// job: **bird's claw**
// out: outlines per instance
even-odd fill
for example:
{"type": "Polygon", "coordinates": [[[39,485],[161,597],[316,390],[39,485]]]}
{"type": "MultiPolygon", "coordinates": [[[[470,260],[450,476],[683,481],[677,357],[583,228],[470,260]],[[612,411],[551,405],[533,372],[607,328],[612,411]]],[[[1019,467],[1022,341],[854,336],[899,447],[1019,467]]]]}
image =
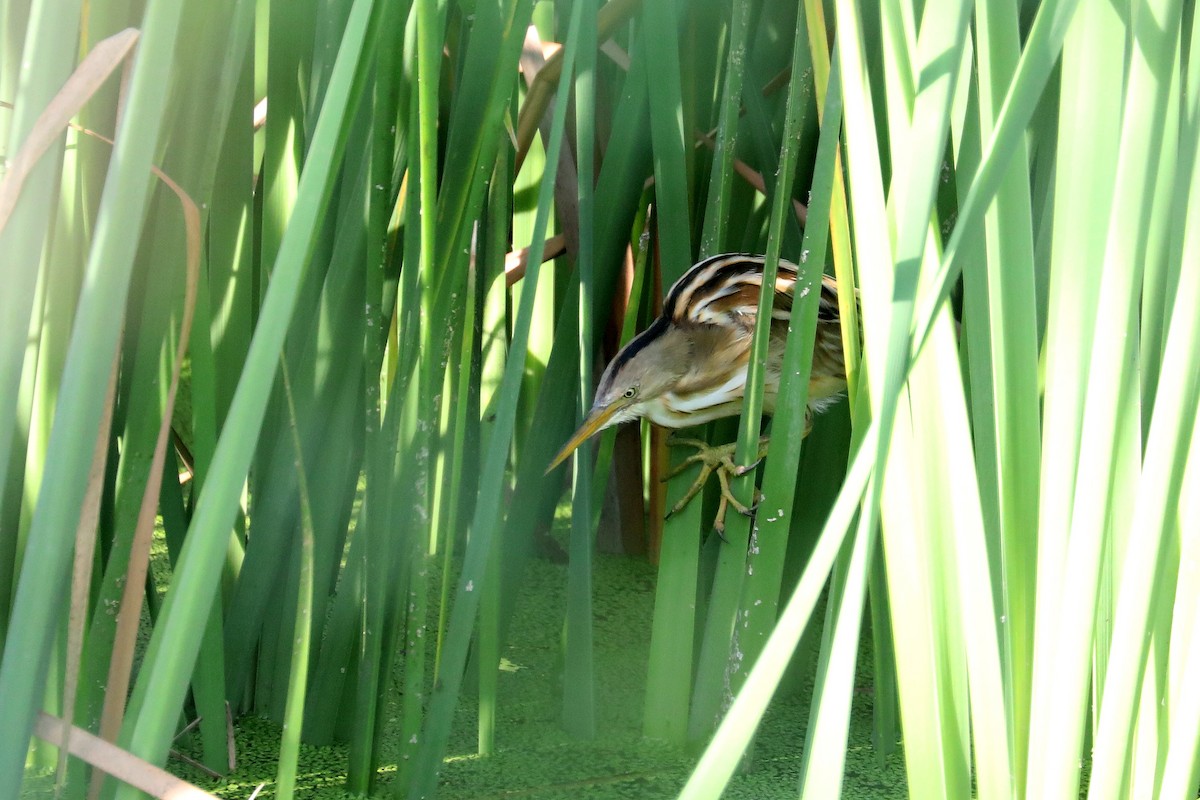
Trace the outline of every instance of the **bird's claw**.
{"type": "Polygon", "coordinates": [[[735,476],[739,477],[752,472],[763,462],[763,455],[759,455],[753,462],[747,465],[735,467],[734,472],[735,476]]]}
{"type": "Polygon", "coordinates": [[[730,507],[746,517],[752,516],[762,497],[755,487],[753,502],[747,505],[738,500],[732,492],[729,480],[730,476],[741,477],[752,472],[761,462],[766,450],[766,437],[760,441],[758,458],[750,465],[736,465],[733,461],[736,444],[713,447],[700,440],[683,438],[672,435],[668,440],[669,444],[693,447],[698,451],[684,459],[662,479],[666,481],[682,473],[694,464],[700,464],[700,472],[682,497],[665,515],[667,519],[684,508],[703,488],[712,473],[716,472],[720,486],[721,500],[712,526],[724,541],[725,517],[730,507]]]}

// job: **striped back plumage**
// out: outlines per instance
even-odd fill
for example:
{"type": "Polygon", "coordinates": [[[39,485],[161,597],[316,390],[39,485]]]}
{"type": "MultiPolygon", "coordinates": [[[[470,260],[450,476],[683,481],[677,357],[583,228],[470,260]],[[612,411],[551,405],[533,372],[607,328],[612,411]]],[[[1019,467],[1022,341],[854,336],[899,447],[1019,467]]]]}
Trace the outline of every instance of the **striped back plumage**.
{"type": "MultiPolygon", "coordinates": [[[[712,257],[693,266],[670,289],[664,301],[662,317],[680,323],[724,325],[753,328],[757,314],[762,278],[763,256],[747,254],[725,254],[712,257]]],[[[772,319],[785,322],[789,319],[799,268],[793,263],[780,258],[776,279],[772,319]]],[[[837,323],[839,318],[836,283],[830,276],[823,276],[818,318],[823,323],[837,323]]]]}

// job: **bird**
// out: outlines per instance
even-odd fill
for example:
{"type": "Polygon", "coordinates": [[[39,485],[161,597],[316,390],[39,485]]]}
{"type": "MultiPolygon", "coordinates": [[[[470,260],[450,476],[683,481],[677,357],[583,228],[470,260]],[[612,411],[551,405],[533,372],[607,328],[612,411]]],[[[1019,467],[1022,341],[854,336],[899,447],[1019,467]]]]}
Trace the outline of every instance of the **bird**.
{"type": "MultiPolygon", "coordinates": [[[[664,299],[661,315],[617,353],[601,375],[590,412],[548,467],[547,474],[566,460],[584,441],[611,426],[642,418],[667,429],[681,429],[742,413],[753,331],[757,319],[765,256],[742,253],[714,255],[694,265],[670,287],[664,299]]],[[[813,416],[839,400],[847,384],[836,280],[822,275],[806,415],[806,436],[813,416]]],[[[733,497],[728,478],[752,471],[766,453],[767,437],[762,437],[756,462],[742,466],[733,464],[734,444],[712,447],[698,439],[672,439],[670,444],[691,446],[697,450],[666,477],[671,478],[697,463],[701,472],[680,501],[666,515],[679,512],[700,491],[715,470],[719,479],[722,497],[713,528],[723,534],[725,513],[730,505],[746,516],[754,510],[733,497]]],[[[764,384],[763,412],[769,416],[775,411],[794,289],[803,272],[795,263],[780,259],[776,276],[764,384]]]]}

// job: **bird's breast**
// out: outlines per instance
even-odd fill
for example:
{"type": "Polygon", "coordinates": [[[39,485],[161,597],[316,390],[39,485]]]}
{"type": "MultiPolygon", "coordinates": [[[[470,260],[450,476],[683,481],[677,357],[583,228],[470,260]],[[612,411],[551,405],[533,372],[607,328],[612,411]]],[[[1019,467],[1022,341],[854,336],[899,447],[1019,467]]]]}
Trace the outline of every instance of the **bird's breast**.
{"type": "Polygon", "coordinates": [[[688,398],[684,398],[668,393],[647,404],[645,417],[659,426],[675,429],[704,424],[714,420],[739,414],[743,404],[740,396],[728,401],[698,407],[693,410],[684,410],[683,406],[691,405],[688,398]]]}
{"type": "MultiPolygon", "coordinates": [[[[646,416],[654,423],[668,428],[679,428],[702,424],[721,418],[739,414],[742,410],[747,368],[743,366],[721,376],[713,375],[710,379],[686,381],[658,397],[648,405],[646,416]]],[[[777,376],[768,376],[766,393],[773,397],[777,384],[777,376]]]]}

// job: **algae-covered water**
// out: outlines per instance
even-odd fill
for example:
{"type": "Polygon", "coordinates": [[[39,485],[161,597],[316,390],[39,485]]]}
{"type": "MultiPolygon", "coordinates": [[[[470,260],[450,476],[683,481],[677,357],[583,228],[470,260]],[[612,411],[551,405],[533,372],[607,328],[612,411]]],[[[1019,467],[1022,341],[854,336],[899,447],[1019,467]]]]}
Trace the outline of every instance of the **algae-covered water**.
{"type": "MultiPolygon", "coordinates": [[[[566,582],[566,566],[535,558],[526,573],[509,642],[504,649],[499,680],[495,754],[484,759],[476,756],[476,703],[470,681],[466,681],[438,797],[444,800],[483,800],[509,798],[536,800],[652,800],[676,797],[696,760],[695,754],[641,737],[644,689],[654,597],[655,568],[639,558],[600,555],[596,559],[594,587],[597,736],[594,741],[573,741],[560,729],[562,683],[560,646],[566,582]]],[[[796,798],[807,709],[807,690],[794,686],[775,701],[760,731],[748,770],[736,776],[725,797],[764,800],[796,798]]],[[[846,766],[845,797],[891,799],[906,796],[902,757],[898,751],[881,759],[871,744],[870,654],[863,651],[846,766]]],[[[238,770],[219,783],[173,760],[169,769],[224,798],[248,798],[260,783],[266,784],[258,797],[272,797],[280,728],[263,718],[243,718],[237,725],[238,770]]],[[[351,796],[344,791],[345,749],[306,747],[302,748],[298,796],[320,800],[341,800],[351,796]]],[[[383,769],[375,796],[391,796],[394,762],[383,769]]],[[[389,719],[398,735],[398,718],[389,719]]]]}

